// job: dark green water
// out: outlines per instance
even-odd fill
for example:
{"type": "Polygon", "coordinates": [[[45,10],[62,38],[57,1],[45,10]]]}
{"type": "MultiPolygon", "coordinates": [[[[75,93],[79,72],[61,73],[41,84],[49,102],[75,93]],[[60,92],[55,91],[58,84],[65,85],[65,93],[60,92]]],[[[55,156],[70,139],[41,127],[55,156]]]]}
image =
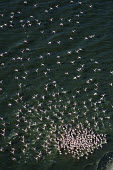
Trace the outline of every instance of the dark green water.
{"type": "MultiPolygon", "coordinates": [[[[48,170],[96,170],[100,160],[105,154],[113,151],[113,99],[112,95],[113,89],[113,50],[112,46],[113,36],[113,1],[107,0],[83,0],[85,1],[55,0],[51,1],[47,0],[29,0],[25,1],[21,0],[0,0],[0,58],[1,62],[0,73],[1,85],[0,110],[0,170],[48,170]],[[79,159],[73,158],[71,154],[64,155],[60,155],[53,145],[49,146],[54,135],[62,132],[62,126],[68,125],[76,128],[81,122],[85,128],[92,129],[95,134],[101,134],[106,135],[107,144],[103,144],[101,148],[95,149],[93,153],[88,155],[88,160],[84,156],[79,159]],[[45,152],[44,147],[46,140],[50,142],[47,146],[49,149],[45,152]],[[41,155],[37,161],[37,156],[41,151],[41,155]]],[[[101,165],[97,170],[103,170],[101,165]]]]}

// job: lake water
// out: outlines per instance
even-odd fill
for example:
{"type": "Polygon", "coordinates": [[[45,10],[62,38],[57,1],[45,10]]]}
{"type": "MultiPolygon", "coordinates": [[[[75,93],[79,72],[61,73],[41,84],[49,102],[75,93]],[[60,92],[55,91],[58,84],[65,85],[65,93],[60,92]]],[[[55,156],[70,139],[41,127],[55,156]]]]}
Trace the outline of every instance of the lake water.
{"type": "Polygon", "coordinates": [[[21,0],[0,0],[0,61],[1,59],[0,86],[1,93],[0,102],[0,170],[4,169],[11,170],[85,170],[104,170],[112,155],[108,158],[106,154],[113,151],[113,86],[113,50],[112,46],[113,36],[113,1],[101,0],[96,1],[84,0],[85,1],[67,0],[63,1],[59,0],[29,0],[25,1],[21,0]],[[75,140],[74,150],[75,158],[71,152],[73,145],[66,143],[75,140]],[[64,141],[66,144],[66,150],[58,147],[62,147],[64,141]],[[103,158],[105,163],[98,163],[103,158]]]}

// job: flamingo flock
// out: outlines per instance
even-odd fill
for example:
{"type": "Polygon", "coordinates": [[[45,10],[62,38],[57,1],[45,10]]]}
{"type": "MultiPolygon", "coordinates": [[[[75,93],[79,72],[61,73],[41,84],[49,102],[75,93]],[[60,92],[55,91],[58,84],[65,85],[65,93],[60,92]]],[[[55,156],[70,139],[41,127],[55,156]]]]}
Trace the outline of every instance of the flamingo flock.
{"type": "Polygon", "coordinates": [[[91,32],[84,32],[83,27],[84,18],[87,17],[88,13],[85,9],[92,11],[94,6],[90,3],[84,2],[67,1],[69,8],[62,2],[58,4],[55,2],[45,4],[37,2],[35,5],[32,1],[17,2],[17,8],[12,11],[7,7],[8,12],[1,12],[0,16],[2,20],[0,24],[0,30],[4,35],[10,32],[9,36],[12,42],[7,45],[7,38],[3,37],[3,51],[0,55],[2,61],[1,66],[2,73],[0,82],[2,95],[1,100],[2,112],[0,116],[0,154],[9,153],[10,160],[20,163],[24,162],[25,163],[32,159],[34,161],[39,162],[51,155],[61,154],[70,155],[75,159],[79,159],[82,157],[88,159],[93,152],[107,143],[107,133],[106,128],[112,129],[112,116],[108,113],[108,107],[111,112],[113,108],[111,100],[108,96],[109,90],[113,88],[113,70],[109,69],[108,73],[111,78],[103,83],[103,67],[99,59],[95,57],[92,51],[89,55],[90,50],[87,50],[89,44],[95,43],[96,33],[95,31],[91,30],[91,32]],[[69,11],[69,18],[67,14],[69,11]]]}

